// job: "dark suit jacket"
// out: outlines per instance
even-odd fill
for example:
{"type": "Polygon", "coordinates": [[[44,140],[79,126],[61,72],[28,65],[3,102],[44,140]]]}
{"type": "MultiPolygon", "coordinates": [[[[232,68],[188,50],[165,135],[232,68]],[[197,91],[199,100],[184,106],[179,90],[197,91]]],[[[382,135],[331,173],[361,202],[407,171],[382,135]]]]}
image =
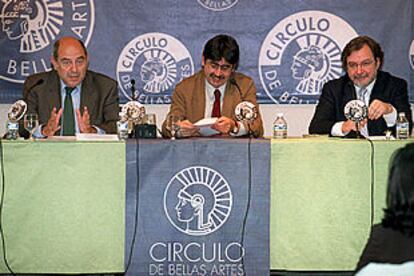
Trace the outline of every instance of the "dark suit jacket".
{"type": "Polygon", "coordinates": [[[408,236],[398,231],[389,228],[385,228],[380,224],[373,226],[369,239],[357,265],[356,270],[359,270],[371,262],[382,263],[400,264],[409,261],[414,261],[414,236],[408,236]]]}
{"type": "MultiPolygon", "coordinates": [[[[333,126],[336,122],[342,121],[346,121],[344,110],[345,105],[351,100],[356,99],[354,85],[347,75],[338,79],[327,82],[324,86],[316,110],[309,127],[309,134],[330,134],[333,126]]],[[[405,80],[395,77],[386,72],[378,71],[377,78],[370,97],[370,103],[375,99],[391,104],[399,112],[405,112],[406,116],[409,121],[411,131],[412,125],[412,114],[408,98],[407,85],[405,80]]],[[[382,118],[374,121],[369,119],[368,124],[368,131],[370,136],[383,135],[387,128],[386,121],[382,118]]],[[[351,132],[348,136],[355,137],[355,133],[351,132]]],[[[395,126],[391,130],[395,131],[395,126]]]]}
{"type": "MultiPolygon", "coordinates": [[[[80,106],[81,113],[83,110],[83,106],[87,106],[90,116],[90,123],[102,129],[107,133],[116,133],[116,124],[119,114],[119,101],[117,85],[114,80],[104,75],[90,71],[88,70],[82,83],[80,106]]],[[[28,112],[35,112],[39,115],[39,124],[46,124],[54,107],[58,110],[61,108],[60,79],[56,71],[52,71],[35,74],[27,78],[24,84],[23,96],[28,105],[28,112]]]]}
{"type": "MultiPolygon", "coordinates": [[[[181,116],[193,123],[194,123],[210,115],[205,116],[205,101],[206,97],[205,92],[205,80],[204,73],[201,69],[198,73],[184,80],[177,85],[172,96],[172,101],[169,113],[170,114],[181,116]]],[[[221,113],[221,115],[235,120],[235,108],[241,101],[248,101],[256,105],[256,107],[259,113],[257,118],[254,122],[250,124],[250,128],[254,136],[259,137],[263,136],[263,128],[262,121],[256,98],[256,89],[252,79],[240,73],[234,73],[234,79],[239,86],[241,91],[240,93],[235,85],[228,82],[225,90],[221,113]]],[[[166,121],[163,122],[163,135],[168,137],[170,135],[168,130],[165,127],[166,121]]],[[[248,126],[246,124],[246,130],[248,130],[248,126]]]]}

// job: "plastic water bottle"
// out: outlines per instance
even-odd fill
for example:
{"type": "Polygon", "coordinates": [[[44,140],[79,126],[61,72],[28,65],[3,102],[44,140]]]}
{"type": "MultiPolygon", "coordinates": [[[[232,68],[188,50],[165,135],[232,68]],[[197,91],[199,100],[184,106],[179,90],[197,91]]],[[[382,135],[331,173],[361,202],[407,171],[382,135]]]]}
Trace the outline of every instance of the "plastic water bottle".
{"type": "Polygon", "coordinates": [[[18,131],[19,129],[19,123],[17,122],[10,122],[10,120],[7,124],[7,130],[6,139],[9,140],[17,140],[19,137],[18,131]]]}
{"type": "Polygon", "coordinates": [[[288,138],[287,137],[287,123],[283,115],[283,113],[278,113],[273,125],[273,138],[280,139],[288,138]]]}
{"type": "Polygon", "coordinates": [[[409,123],[406,117],[404,112],[400,112],[398,115],[397,121],[396,124],[396,138],[399,139],[408,139],[410,135],[409,134],[409,123]]]}

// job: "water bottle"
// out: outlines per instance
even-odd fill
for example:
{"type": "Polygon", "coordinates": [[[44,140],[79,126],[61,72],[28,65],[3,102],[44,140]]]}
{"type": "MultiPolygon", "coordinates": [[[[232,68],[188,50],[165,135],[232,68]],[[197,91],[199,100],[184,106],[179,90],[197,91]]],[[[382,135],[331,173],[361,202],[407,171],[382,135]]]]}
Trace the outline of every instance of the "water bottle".
{"type": "Polygon", "coordinates": [[[9,140],[17,140],[19,137],[18,131],[19,129],[19,123],[17,122],[10,122],[10,120],[7,124],[7,130],[6,139],[9,140]]]}
{"type": "Polygon", "coordinates": [[[287,137],[287,123],[283,115],[283,113],[278,113],[273,125],[273,138],[280,139],[288,138],[287,137]]]}
{"type": "Polygon", "coordinates": [[[399,139],[408,139],[410,135],[409,134],[409,123],[406,117],[404,112],[400,112],[398,115],[397,121],[396,124],[396,138],[399,139]]]}

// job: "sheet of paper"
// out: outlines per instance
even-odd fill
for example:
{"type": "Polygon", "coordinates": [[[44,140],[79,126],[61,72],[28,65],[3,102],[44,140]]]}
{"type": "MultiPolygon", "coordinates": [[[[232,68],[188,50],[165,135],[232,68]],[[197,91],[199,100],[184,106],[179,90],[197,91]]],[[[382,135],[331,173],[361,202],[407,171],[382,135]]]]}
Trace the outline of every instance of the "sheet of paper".
{"type": "Polygon", "coordinates": [[[79,141],[117,141],[119,140],[117,135],[109,134],[97,134],[83,133],[80,133],[76,134],[76,140],[79,141]]]}
{"type": "Polygon", "coordinates": [[[210,118],[204,118],[193,124],[199,128],[199,132],[201,136],[210,136],[215,135],[220,133],[220,132],[210,127],[214,125],[214,124],[218,118],[214,117],[210,118]]]}
{"type": "Polygon", "coordinates": [[[387,138],[387,136],[369,136],[366,138],[373,141],[384,140],[396,140],[395,137],[391,136],[387,138]]]}

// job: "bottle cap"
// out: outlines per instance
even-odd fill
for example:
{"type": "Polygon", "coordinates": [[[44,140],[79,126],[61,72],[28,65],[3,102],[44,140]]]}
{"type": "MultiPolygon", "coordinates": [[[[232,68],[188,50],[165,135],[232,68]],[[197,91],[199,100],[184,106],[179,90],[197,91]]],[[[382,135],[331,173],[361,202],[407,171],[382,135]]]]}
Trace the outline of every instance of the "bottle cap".
{"type": "Polygon", "coordinates": [[[281,113],[277,113],[277,117],[283,117],[283,113],[279,112],[281,113]]]}

